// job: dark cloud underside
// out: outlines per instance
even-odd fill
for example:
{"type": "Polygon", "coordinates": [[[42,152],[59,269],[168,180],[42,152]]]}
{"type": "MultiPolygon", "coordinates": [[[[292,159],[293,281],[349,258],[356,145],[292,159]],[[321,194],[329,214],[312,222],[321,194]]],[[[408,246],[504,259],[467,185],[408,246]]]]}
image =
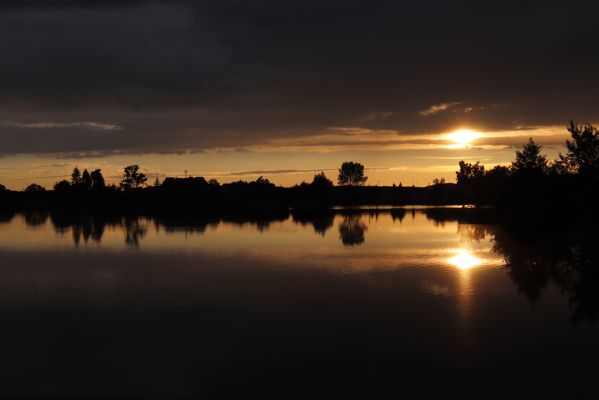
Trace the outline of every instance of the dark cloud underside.
{"type": "Polygon", "coordinates": [[[240,146],[288,136],[312,135],[332,126],[359,126],[364,128],[397,130],[403,134],[434,132],[463,123],[483,129],[505,129],[524,124],[564,124],[568,119],[599,120],[595,97],[599,84],[599,43],[596,39],[599,4],[585,1],[439,1],[417,2],[377,1],[151,1],[66,1],[21,0],[0,2],[0,153],[41,152],[181,151],[222,146],[240,146]],[[123,129],[109,132],[72,124],[80,121],[119,126],[123,129]],[[52,129],[28,129],[16,124],[57,123],[52,129]],[[425,115],[420,112],[445,103],[453,106],[425,115]]]}

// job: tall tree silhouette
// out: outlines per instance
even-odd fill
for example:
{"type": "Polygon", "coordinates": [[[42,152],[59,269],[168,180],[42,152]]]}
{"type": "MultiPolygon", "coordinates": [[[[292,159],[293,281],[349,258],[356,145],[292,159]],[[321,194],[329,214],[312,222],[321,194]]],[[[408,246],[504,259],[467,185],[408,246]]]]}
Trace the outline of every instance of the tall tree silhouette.
{"type": "Polygon", "coordinates": [[[581,125],[577,124],[572,120],[568,129],[573,140],[566,140],[566,146],[568,151],[565,157],[560,155],[561,160],[566,163],[570,170],[585,177],[594,179],[599,178],[599,132],[594,126],[589,124],[581,125]]]}
{"type": "Polygon", "coordinates": [[[92,184],[92,179],[87,169],[84,169],[83,173],[81,177],[81,181],[80,186],[83,188],[81,189],[87,190],[91,188],[92,184]]]}
{"type": "Polygon", "coordinates": [[[74,186],[78,186],[81,182],[81,173],[77,166],[75,167],[72,172],[71,177],[71,184],[74,186]]]}
{"type": "Polygon", "coordinates": [[[123,178],[120,184],[121,189],[125,190],[129,190],[134,189],[141,187],[146,183],[147,179],[144,173],[139,172],[140,168],[138,165],[131,165],[124,168],[123,178]]]}
{"type": "Polygon", "coordinates": [[[339,185],[354,186],[360,186],[364,185],[368,178],[368,177],[364,175],[364,166],[356,162],[350,161],[348,162],[344,162],[339,170],[338,181],[339,185]]]}
{"type": "Polygon", "coordinates": [[[516,174],[543,174],[547,172],[548,164],[546,157],[541,154],[541,146],[537,145],[532,138],[529,138],[528,142],[523,146],[521,150],[516,151],[515,158],[511,165],[512,172],[516,174]]]}
{"type": "Polygon", "coordinates": [[[105,181],[100,169],[97,169],[91,172],[92,188],[95,189],[101,189],[105,188],[105,181]]]}

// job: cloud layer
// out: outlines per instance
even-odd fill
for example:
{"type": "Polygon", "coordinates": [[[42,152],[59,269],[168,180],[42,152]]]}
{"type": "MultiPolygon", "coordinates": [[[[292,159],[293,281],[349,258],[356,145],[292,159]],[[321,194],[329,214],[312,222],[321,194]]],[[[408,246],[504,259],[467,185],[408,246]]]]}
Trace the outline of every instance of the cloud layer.
{"type": "Polygon", "coordinates": [[[0,119],[11,122],[0,124],[0,153],[87,154],[97,155],[154,152],[171,153],[258,145],[284,139],[298,139],[327,134],[329,127],[352,126],[370,130],[395,132],[399,140],[411,140],[411,136],[443,132],[458,126],[497,131],[524,125],[563,125],[570,119],[599,121],[595,95],[599,86],[599,41],[595,40],[598,4],[585,1],[505,1],[501,2],[441,1],[416,2],[337,0],[248,1],[134,0],[119,1],[31,0],[7,0],[0,3],[0,49],[4,58],[0,66],[0,119]]]}

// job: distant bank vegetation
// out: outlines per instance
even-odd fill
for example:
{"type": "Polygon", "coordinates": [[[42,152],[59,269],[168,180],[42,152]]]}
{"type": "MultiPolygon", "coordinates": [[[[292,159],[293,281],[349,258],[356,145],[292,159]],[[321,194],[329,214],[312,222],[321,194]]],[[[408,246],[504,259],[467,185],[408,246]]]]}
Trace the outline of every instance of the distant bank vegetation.
{"type": "Polygon", "coordinates": [[[167,178],[161,183],[157,177],[152,187],[138,165],[124,167],[122,178],[118,185],[107,185],[100,169],[89,171],[76,168],[72,171],[70,180],[59,181],[48,191],[40,185],[33,183],[22,192],[10,191],[0,184],[0,208],[48,210],[80,210],[159,211],[211,212],[226,210],[268,210],[288,208],[321,208],[335,205],[384,204],[465,204],[492,205],[503,208],[556,208],[572,206],[594,208],[595,193],[599,179],[599,133],[593,125],[571,122],[567,128],[571,136],[566,142],[567,153],[554,160],[548,160],[541,147],[531,139],[515,153],[515,160],[509,165],[498,165],[487,170],[483,164],[459,161],[455,184],[447,184],[444,178],[435,179],[429,187],[377,186],[364,186],[368,179],[363,164],[351,161],[345,162],[339,168],[336,187],[324,172],[317,173],[310,183],[306,182],[287,188],[276,186],[262,176],[251,182],[241,181],[223,184],[214,179],[208,181],[201,177],[167,178]]]}

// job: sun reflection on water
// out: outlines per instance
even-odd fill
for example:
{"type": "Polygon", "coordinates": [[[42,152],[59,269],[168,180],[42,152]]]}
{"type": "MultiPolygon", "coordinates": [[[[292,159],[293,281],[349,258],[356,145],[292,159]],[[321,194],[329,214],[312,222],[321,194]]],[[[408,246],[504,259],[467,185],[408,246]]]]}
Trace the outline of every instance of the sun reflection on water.
{"type": "Polygon", "coordinates": [[[466,249],[458,249],[456,254],[448,259],[447,262],[452,265],[459,269],[464,270],[471,269],[478,266],[482,264],[482,260],[472,254],[472,252],[466,249]]]}
{"type": "Polygon", "coordinates": [[[452,256],[446,259],[446,263],[460,271],[456,274],[457,284],[457,303],[464,329],[468,329],[468,322],[472,314],[474,289],[472,278],[473,274],[473,270],[483,264],[483,260],[475,255],[471,249],[465,248],[456,248],[451,250],[452,256]]]}

